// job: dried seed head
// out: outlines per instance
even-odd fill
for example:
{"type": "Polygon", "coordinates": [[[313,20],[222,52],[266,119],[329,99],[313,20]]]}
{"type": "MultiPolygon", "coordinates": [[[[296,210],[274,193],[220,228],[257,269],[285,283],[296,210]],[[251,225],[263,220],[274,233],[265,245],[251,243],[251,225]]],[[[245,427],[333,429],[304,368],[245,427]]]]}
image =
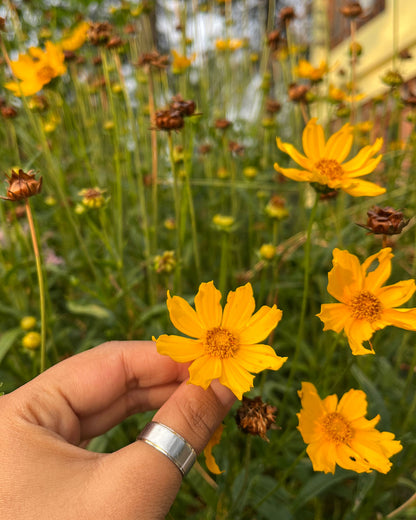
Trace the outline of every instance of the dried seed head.
{"type": "Polygon", "coordinates": [[[117,48],[119,48],[123,46],[125,42],[118,36],[113,36],[107,41],[106,46],[108,49],[117,48]]]}
{"type": "Polygon", "coordinates": [[[275,425],[275,415],[277,411],[277,408],[268,404],[263,402],[260,396],[251,399],[243,396],[242,405],[238,408],[236,416],[236,423],[242,432],[253,435],[257,435],[268,442],[269,440],[266,435],[267,431],[275,425]]]}
{"type": "Polygon", "coordinates": [[[280,30],[276,29],[267,34],[267,43],[268,45],[271,49],[273,51],[277,50],[281,41],[281,35],[280,30]]]}
{"type": "Polygon", "coordinates": [[[106,45],[109,41],[112,36],[113,26],[108,22],[91,22],[87,34],[87,38],[90,43],[96,46],[102,45],[106,45]]]}
{"type": "Polygon", "coordinates": [[[347,18],[355,18],[361,15],[363,11],[363,10],[359,2],[355,1],[351,1],[349,2],[348,2],[340,8],[340,12],[347,18]]]}
{"type": "Polygon", "coordinates": [[[16,117],[17,115],[17,111],[14,107],[10,106],[1,106],[1,108],[0,108],[2,116],[6,119],[11,119],[16,117]]]}
{"type": "Polygon", "coordinates": [[[196,103],[192,100],[183,100],[180,93],[172,98],[170,105],[171,110],[180,112],[183,117],[190,116],[194,114],[196,107],[196,103]]]}
{"type": "Polygon", "coordinates": [[[42,185],[42,176],[37,181],[35,178],[35,174],[31,170],[26,173],[20,168],[18,171],[12,170],[11,176],[6,175],[9,186],[7,190],[7,197],[0,197],[5,200],[14,201],[18,201],[25,200],[30,197],[39,193],[40,193],[42,185]]]}
{"type": "Polygon", "coordinates": [[[87,207],[91,209],[95,209],[103,207],[107,201],[104,196],[105,191],[97,187],[93,187],[95,188],[90,188],[84,189],[79,192],[79,195],[82,196],[82,204],[87,207]]]}
{"type": "Polygon", "coordinates": [[[281,109],[281,104],[276,100],[269,98],[267,99],[266,100],[266,105],[265,107],[267,112],[271,114],[273,114],[279,112],[281,109]]]}
{"type": "Polygon", "coordinates": [[[296,18],[296,15],[293,7],[285,7],[280,10],[279,14],[279,18],[282,23],[285,24],[296,18]]]}
{"type": "Polygon", "coordinates": [[[307,95],[309,91],[309,87],[308,86],[304,84],[299,84],[293,83],[289,85],[288,94],[289,97],[292,101],[300,103],[301,102],[307,102],[307,95]]]}
{"type": "Polygon", "coordinates": [[[201,144],[198,149],[199,154],[203,155],[207,154],[211,151],[212,147],[210,144],[206,143],[205,144],[201,144]]]}
{"type": "Polygon", "coordinates": [[[390,207],[383,207],[375,206],[367,211],[367,225],[360,225],[372,233],[377,234],[389,235],[400,234],[404,227],[409,223],[409,219],[406,219],[402,211],[394,209],[390,207]]]}
{"type": "Polygon", "coordinates": [[[169,59],[169,55],[160,55],[156,50],[150,52],[141,54],[136,64],[139,67],[146,67],[144,68],[154,67],[159,69],[163,69],[167,67],[169,59]]]}
{"type": "Polygon", "coordinates": [[[215,127],[218,129],[224,130],[228,128],[232,125],[232,123],[226,119],[217,119],[215,122],[215,127]]]}
{"type": "Polygon", "coordinates": [[[229,141],[229,144],[228,144],[230,152],[234,153],[241,156],[242,155],[244,154],[245,147],[242,145],[234,141],[229,141]]]}
{"type": "Polygon", "coordinates": [[[174,130],[178,130],[184,127],[184,120],[182,114],[177,110],[168,109],[164,110],[156,111],[155,118],[155,124],[157,129],[162,130],[169,131],[174,130]]]}
{"type": "Polygon", "coordinates": [[[266,214],[271,218],[278,219],[276,220],[281,220],[287,217],[289,213],[285,206],[285,200],[277,195],[273,195],[266,206],[265,209],[266,214]]]}

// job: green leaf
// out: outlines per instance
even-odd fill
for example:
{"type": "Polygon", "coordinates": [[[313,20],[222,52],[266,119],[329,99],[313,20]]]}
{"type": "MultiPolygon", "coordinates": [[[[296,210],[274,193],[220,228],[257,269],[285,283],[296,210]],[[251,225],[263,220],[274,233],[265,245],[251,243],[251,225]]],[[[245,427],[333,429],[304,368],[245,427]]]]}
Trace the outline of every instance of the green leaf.
{"type": "Polygon", "coordinates": [[[96,304],[80,304],[73,302],[69,301],[67,304],[67,308],[71,313],[91,316],[98,319],[109,320],[113,318],[112,312],[107,309],[96,304]]]}
{"type": "Polygon", "coordinates": [[[6,355],[15,342],[18,337],[22,334],[21,328],[15,328],[7,331],[0,337],[0,363],[6,355]]]}

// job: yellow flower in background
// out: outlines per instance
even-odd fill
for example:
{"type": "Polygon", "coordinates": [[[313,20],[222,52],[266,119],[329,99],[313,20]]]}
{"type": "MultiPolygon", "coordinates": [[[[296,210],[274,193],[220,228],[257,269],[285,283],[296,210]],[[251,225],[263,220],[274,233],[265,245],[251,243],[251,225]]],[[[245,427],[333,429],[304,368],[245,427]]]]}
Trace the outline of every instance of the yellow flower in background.
{"type": "Polygon", "coordinates": [[[316,118],[312,118],[308,123],[303,131],[302,142],[305,155],[298,152],[294,146],[288,143],[284,143],[277,137],[277,146],[304,169],[284,168],[275,163],[274,168],[287,177],[297,181],[316,183],[327,186],[334,190],[341,189],[353,196],[376,196],[382,194],[387,190],[373,183],[358,178],[372,172],[380,162],[382,155],[373,158],[381,149],[383,142],[383,138],[378,138],[373,145],[369,145],[362,148],[357,155],[348,161],[344,162],[351,150],[353,141],[353,127],[348,123],[335,133],[325,142],[324,132],[322,126],[316,123],[316,118]]]}
{"type": "Polygon", "coordinates": [[[220,442],[224,427],[222,423],[216,430],[205,448],[203,453],[204,453],[206,465],[209,471],[214,474],[220,474],[224,472],[220,469],[216,462],[212,452],[213,447],[219,444],[220,442]]]}
{"type": "Polygon", "coordinates": [[[337,87],[336,87],[332,84],[329,85],[328,94],[329,100],[335,102],[340,102],[344,101],[347,97],[347,93],[341,89],[337,87]]]}
{"type": "Polygon", "coordinates": [[[87,33],[90,25],[87,21],[83,21],[75,27],[69,34],[69,35],[62,39],[60,43],[61,48],[66,51],[74,51],[80,48],[85,42],[87,38],[87,33]]]}
{"type": "Polygon", "coordinates": [[[168,295],[167,304],[171,320],[174,326],[190,338],[173,335],[161,335],[156,341],[157,349],[160,354],[167,355],[177,362],[192,362],[189,368],[190,383],[207,389],[214,378],[230,389],[238,399],[253,386],[254,374],[266,369],[279,370],[287,358],[277,356],[273,348],[259,343],[267,337],[280,321],[283,312],[273,305],[273,307],[263,306],[254,315],[255,303],[250,282],[229,293],[223,310],[220,303],[221,293],[212,282],[200,284],[199,290],[195,298],[195,311],[182,297],[168,295]]]}
{"type": "Polygon", "coordinates": [[[64,63],[64,54],[60,46],[47,41],[45,50],[35,47],[31,47],[28,54],[20,54],[18,60],[11,62],[11,66],[14,76],[20,80],[20,82],[12,81],[3,85],[10,90],[17,96],[23,95],[28,96],[38,92],[55,77],[62,75],[66,72],[66,67],[64,63]]]}
{"type": "Polygon", "coordinates": [[[307,451],[312,463],[314,471],[322,471],[326,473],[334,473],[336,465],[360,473],[376,470],[382,473],[387,473],[392,465],[389,458],[403,449],[400,441],[394,440],[394,434],[389,432],[381,432],[374,428],[380,419],[379,414],[371,420],[366,420],[367,408],[367,399],[364,391],[352,389],[345,393],[339,401],[337,395],[333,394],[321,400],[314,385],[303,381],[301,391],[298,392],[302,405],[302,410],[297,415],[299,422],[298,428],[305,443],[308,444],[307,451]]]}
{"type": "Polygon", "coordinates": [[[308,79],[312,81],[320,81],[323,77],[328,71],[328,67],[325,61],[322,61],[318,67],[314,67],[310,62],[304,59],[300,59],[297,66],[294,71],[296,75],[300,78],[308,79]]]}
{"type": "Polygon", "coordinates": [[[363,346],[363,341],[369,341],[375,331],[390,325],[409,330],[416,330],[416,308],[397,308],[410,299],[416,290],[416,285],[413,279],[402,281],[389,286],[383,286],[391,272],[391,259],[393,255],[390,248],[384,248],[377,253],[368,257],[362,265],[356,256],[346,251],[334,249],[333,254],[333,267],[328,276],[328,292],[341,303],[323,304],[318,316],[324,324],[324,330],[332,330],[338,333],[345,330],[353,355],[375,354],[370,343],[371,351],[363,346]],[[379,263],[374,270],[374,262],[379,263]]]}
{"type": "Polygon", "coordinates": [[[172,68],[172,72],[175,74],[180,74],[187,70],[192,63],[195,59],[196,58],[196,54],[195,53],[191,56],[189,58],[184,55],[180,55],[177,51],[173,50],[171,52],[173,56],[172,68]]]}
{"type": "Polygon", "coordinates": [[[215,45],[217,50],[222,51],[235,51],[241,48],[244,44],[244,40],[240,39],[233,38],[229,38],[224,40],[220,39],[216,40],[215,45]]]}
{"type": "Polygon", "coordinates": [[[41,342],[41,334],[35,331],[31,331],[26,334],[25,335],[22,339],[22,346],[27,349],[30,350],[34,350],[38,348],[40,346],[41,342]]]}

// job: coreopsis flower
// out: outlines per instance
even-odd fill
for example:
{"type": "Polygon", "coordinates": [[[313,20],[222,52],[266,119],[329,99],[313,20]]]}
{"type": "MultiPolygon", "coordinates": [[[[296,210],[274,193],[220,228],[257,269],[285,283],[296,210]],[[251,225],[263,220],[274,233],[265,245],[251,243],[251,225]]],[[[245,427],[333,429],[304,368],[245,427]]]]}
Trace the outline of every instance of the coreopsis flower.
{"type": "Polygon", "coordinates": [[[60,45],[56,45],[49,41],[45,44],[45,50],[35,47],[31,47],[28,54],[20,54],[18,60],[11,62],[12,72],[19,82],[13,81],[5,83],[4,86],[11,91],[17,96],[29,96],[38,92],[54,78],[64,74],[66,71],[66,67],[64,63],[65,58],[64,53],[60,45]]]}
{"type": "Polygon", "coordinates": [[[233,216],[227,215],[217,214],[213,216],[212,222],[219,230],[226,231],[230,230],[235,223],[235,219],[233,216]]]}
{"type": "Polygon", "coordinates": [[[194,61],[196,57],[195,52],[192,56],[188,57],[184,55],[180,55],[177,51],[173,50],[171,52],[173,57],[172,68],[172,72],[175,74],[180,74],[186,71],[194,61]]]}
{"type": "Polygon", "coordinates": [[[212,453],[212,450],[214,446],[219,444],[220,442],[224,427],[225,425],[221,424],[216,430],[209,441],[204,450],[205,462],[208,469],[211,473],[216,474],[220,474],[223,472],[218,466],[212,453]]]}
{"type": "Polygon", "coordinates": [[[234,393],[238,399],[253,386],[254,374],[266,369],[279,370],[287,358],[277,356],[272,347],[258,343],[267,337],[281,319],[282,311],[276,307],[262,306],[254,315],[255,303],[250,282],[228,293],[227,301],[223,310],[220,301],[222,296],[211,281],[200,285],[199,290],[195,298],[195,311],[183,298],[176,296],[171,297],[168,290],[167,304],[172,324],[189,337],[183,337],[175,335],[162,335],[156,341],[157,349],[160,354],[167,355],[178,362],[192,362],[189,367],[190,383],[206,389],[215,378],[234,393]]]}
{"type": "Polygon", "coordinates": [[[87,207],[91,209],[95,209],[103,207],[106,204],[107,200],[104,196],[106,190],[103,190],[97,187],[91,188],[83,189],[78,193],[82,198],[82,204],[87,207]]]}
{"type": "Polygon", "coordinates": [[[251,399],[244,396],[243,399],[242,404],[237,411],[236,418],[236,422],[240,430],[244,433],[259,436],[264,440],[268,442],[267,431],[274,426],[276,429],[275,422],[277,408],[267,403],[264,403],[260,396],[251,399]]]}
{"type": "Polygon", "coordinates": [[[277,137],[277,146],[303,168],[302,170],[293,168],[282,168],[276,162],[274,168],[287,177],[297,181],[316,183],[337,190],[341,189],[353,196],[376,196],[385,193],[386,189],[375,184],[358,178],[372,172],[380,162],[382,155],[375,156],[382,147],[383,139],[379,138],[371,145],[363,147],[356,156],[348,161],[344,162],[350,152],[353,141],[353,127],[347,123],[340,130],[336,132],[325,142],[324,132],[322,126],[316,123],[316,118],[312,118],[308,123],[303,131],[302,140],[305,156],[298,152],[294,146],[288,143],[284,143],[277,137]]]}
{"type": "Polygon", "coordinates": [[[270,199],[265,208],[266,213],[269,217],[274,219],[281,220],[287,217],[289,213],[286,207],[286,201],[281,197],[277,195],[273,195],[270,199]]]}
{"type": "Polygon", "coordinates": [[[329,101],[336,103],[337,103],[341,102],[345,100],[347,96],[347,93],[341,89],[331,84],[330,83],[328,91],[328,95],[329,101]]]}
{"type": "Polygon", "coordinates": [[[387,473],[392,465],[390,457],[402,450],[401,442],[395,439],[394,434],[389,432],[381,432],[375,428],[380,419],[379,415],[370,420],[365,418],[367,411],[367,399],[364,391],[352,389],[345,393],[339,401],[337,395],[330,395],[321,400],[315,387],[312,383],[302,382],[302,389],[298,392],[302,405],[302,410],[297,415],[299,422],[298,428],[304,441],[308,446],[306,451],[310,458],[314,471],[322,471],[326,473],[335,473],[336,464],[341,467],[358,473],[369,472],[373,470],[383,473],[387,473]]]}
{"type": "Polygon", "coordinates": [[[276,246],[267,242],[260,247],[259,252],[261,258],[265,260],[271,260],[275,257],[277,253],[276,246]]]}
{"type": "Polygon", "coordinates": [[[29,331],[34,328],[36,327],[37,321],[35,317],[33,316],[25,316],[21,319],[20,323],[20,327],[24,330],[29,331]]]}
{"type": "Polygon", "coordinates": [[[410,299],[416,290],[416,285],[413,279],[404,280],[389,286],[383,286],[391,272],[391,260],[393,256],[391,248],[384,248],[369,257],[361,264],[358,257],[346,251],[335,248],[333,252],[333,267],[328,276],[328,292],[341,303],[323,304],[318,316],[324,324],[324,330],[331,330],[340,333],[343,329],[347,337],[353,355],[375,354],[374,350],[370,342],[370,349],[364,348],[363,343],[370,340],[374,332],[390,325],[412,331],[416,330],[416,308],[397,308],[410,299]],[[378,262],[377,268],[370,270],[374,266],[374,262],[378,262]]]}
{"type": "Polygon", "coordinates": [[[308,79],[313,82],[317,82],[322,80],[323,76],[328,72],[328,67],[325,61],[322,61],[318,67],[314,67],[310,62],[304,59],[300,59],[298,64],[294,71],[296,75],[301,78],[308,79]]]}
{"type": "Polygon", "coordinates": [[[174,251],[164,251],[162,255],[156,255],[154,259],[154,267],[157,273],[161,273],[168,274],[172,272],[176,266],[176,262],[175,255],[174,251]]]}
{"type": "Polygon", "coordinates": [[[73,28],[71,32],[61,40],[60,45],[63,50],[72,52],[79,49],[85,42],[87,38],[87,34],[90,26],[89,22],[83,21],[73,28]]]}
{"type": "Polygon", "coordinates": [[[19,171],[11,170],[11,176],[6,175],[8,184],[9,184],[7,191],[7,197],[0,197],[5,200],[14,201],[12,202],[24,200],[39,193],[40,193],[42,185],[42,176],[39,180],[35,179],[35,174],[31,170],[26,173],[21,169],[17,170],[19,171]]]}
{"type": "Polygon", "coordinates": [[[226,39],[220,39],[216,40],[215,45],[217,50],[220,51],[228,51],[233,52],[241,48],[244,44],[244,40],[235,38],[230,38],[226,39]]]}

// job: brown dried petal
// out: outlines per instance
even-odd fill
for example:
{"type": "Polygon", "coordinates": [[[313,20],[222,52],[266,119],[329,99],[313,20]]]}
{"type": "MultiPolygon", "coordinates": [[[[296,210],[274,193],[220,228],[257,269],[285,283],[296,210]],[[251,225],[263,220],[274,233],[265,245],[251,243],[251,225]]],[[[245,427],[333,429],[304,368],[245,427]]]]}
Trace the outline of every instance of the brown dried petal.
{"type": "Polygon", "coordinates": [[[0,197],[5,200],[15,201],[24,200],[36,194],[40,193],[42,185],[42,176],[37,181],[35,178],[35,174],[32,174],[33,169],[26,173],[21,169],[17,172],[13,170],[11,176],[6,175],[9,186],[7,190],[7,197],[0,197]]]}

